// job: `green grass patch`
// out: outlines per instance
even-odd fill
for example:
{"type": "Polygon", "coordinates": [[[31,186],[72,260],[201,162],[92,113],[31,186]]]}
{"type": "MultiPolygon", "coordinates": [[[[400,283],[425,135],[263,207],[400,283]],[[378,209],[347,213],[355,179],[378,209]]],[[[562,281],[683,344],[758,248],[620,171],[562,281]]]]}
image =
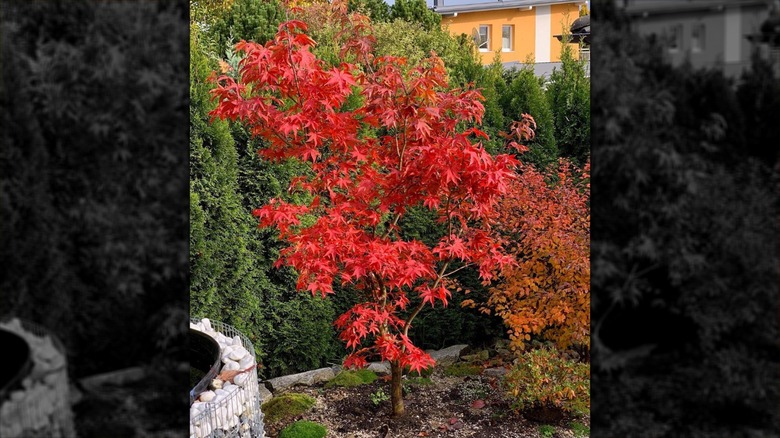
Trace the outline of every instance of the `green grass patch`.
{"type": "Polygon", "coordinates": [[[482,350],[473,354],[462,356],[461,359],[466,362],[477,362],[481,361],[483,362],[489,360],[489,352],[486,350],[482,350]]]}
{"type": "Polygon", "coordinates": [[[372,371],[365,369],[358,370],[345,370],[341,372],[324,386],[329,388],[337,386],[344,387],[352,387],[372,383],[377,379],[377,375],[372,371]]]}
{"type": "Polygon", "coordinates": [[[590,429],[586,425],[576,422],[570,423],[570,428],[574,433],[575,437],[579,438],[588,437],[590,436],[590,429]]]}
{"type": "Polygon", "coordinates": [[[430,367],[422,370],[421,371],[421,372],[414,371],[410,371],[406,374],[410,377],[415,378],[421,378],[419,377],[427,378],[431,376],[434,370],[433,366],[430,367]]]}
{"type": "Polygon", "coordinates": [[[261,409],[265,416],[265,421],[269,423],[274,423],[284,419],[298,415],[307,411],[315,404],[315,399],[305,394],[295,393],[287,393],[274,398],[262,405],[261,409]]]}
{"type": "Polygon", "coordinates": [[[419,386],[425,386],[432,385],[433,383],[429,377],[408,377],[406,382],[409,384],[419,386]]]}
{"type": "Polygon", "coordinates": [[[445,375],[450,376],[466,376],[479,375],[482,371],[482,367],[468,363],[457,363],[452,365],[451,365],[444,370],[445,375]]]}
{"type": "Polygon", "coordinates": [[[321,424],[314,422],[305,420],[301,420],[291,424],[284,429],[283,429],[278,438],[324,438],[327,433],[327,429],[321,424]]]}
{"type": "Polygon", "coordinates": [[[543,426],[539,426],[538,430],[540,434],[543,438],[552,438],[555,434],[555,427],[550,425],[541,425],[543,426]]]}

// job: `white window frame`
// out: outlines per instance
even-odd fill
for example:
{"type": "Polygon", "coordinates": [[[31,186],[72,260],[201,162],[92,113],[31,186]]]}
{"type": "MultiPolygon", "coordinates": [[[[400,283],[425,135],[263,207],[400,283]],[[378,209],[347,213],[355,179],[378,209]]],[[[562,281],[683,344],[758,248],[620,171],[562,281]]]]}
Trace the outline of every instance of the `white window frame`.
{"type": "Polygon", "coordinates": [[[502,25],[502,52],[512,52],[514,49],[513,39],[514,35],[514,25],[502,25]],[[509,47],[504,47],[504,31],[505,29],[509,29],[509,47]]]}
{"type": "Polygon", "coordinates": [[[477,47],[480,52],[490,52],[490,37],[491,25],[486,25],[480,24],[478,28],[478,35],[479,41],[477,41],[477,47]],[[482,41],[482,33],[483,27],[485,30],[485,39],[486,40],[482,41]]]}
{"type": "Polygon", "coordinates": [[[692,26],[691,37],[691,51],[695,53],[700,53],[704,51],[706,47],[706,28],[704,23],[697,23],[692,26]]]}
{"type": "Polygon", "coordinates": [[[581,60],[589,63],[590,61],[590,47],[588,46],[583,46],[585,45],[581,46],[579,51],[580,59],[581,60]]]}

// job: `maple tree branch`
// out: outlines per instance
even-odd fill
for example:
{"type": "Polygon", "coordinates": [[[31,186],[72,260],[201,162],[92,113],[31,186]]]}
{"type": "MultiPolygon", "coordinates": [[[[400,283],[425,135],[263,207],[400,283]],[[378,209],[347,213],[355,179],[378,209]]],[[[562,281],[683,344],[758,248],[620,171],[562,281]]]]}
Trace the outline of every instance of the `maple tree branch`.
{"type": "MultiPolygon", "coordinates": [[[[416,306],[412,313],[407,320],[404,325],[403,332],[404,336],[408,336],[408,331],[410,327],[413,320],[422,309],[424,307],[425,301],[423,301],[417,306],[416,306]]],[[[433,288],[437,287],[441,281],[444,277],[444,273],[452,260],[448,260],[444,265],[437,276],[437,278],[432,287],[433,288]]]]}
{"type": "Polygon", "coordinates": [[[459,271],[468,267],[473,266],[476,264],[472,262],[469,262],[460,267],[449,272],[443,275],[443,277],[447,277],[459,271]]]}

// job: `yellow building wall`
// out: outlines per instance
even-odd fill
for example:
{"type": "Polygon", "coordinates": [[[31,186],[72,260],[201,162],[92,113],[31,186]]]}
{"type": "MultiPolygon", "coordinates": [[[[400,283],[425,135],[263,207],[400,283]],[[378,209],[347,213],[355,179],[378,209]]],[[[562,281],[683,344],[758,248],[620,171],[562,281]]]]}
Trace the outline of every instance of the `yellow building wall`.
{"type": "MultiPolygon", "coordinates": [[[[568,31],[571,25],[579,16],[579,6],[571,3],[551,5],[551,31],[552,35],[561,35],[564,30],[568,31]],[[568,12],[568,18],[566,15],[568,12]]],[[[551,36],[550,51],[550,57],[551,61],[560,61],[561,47],[561,42],[553,36],[551,36]]],[[[578,53],[577,46],[575,43],[573,53],[575,58],[578,58],[578,53]]]]}
{"type": "Polygon", "coordinates": [[[502,62],[519,61],[525,61],[528,55],[534,56],[536,25],[534,10],[520,10],[516,9],[511,9],[473,12],[458,14],[458,17],[448,16],[442,16],[442,26],[448,28],[450,32],[456,35],[465,33],[471,38],[480,25],[490,25],[490,44],[488,52],[480,52],[483,64],[488,64],[493,61],[496,50],[501,50],[502,25],[514,25],[513,40],[513,51],[501,53],[502,62]]]}
{"type": "MultiPolygon", "coordinates": [[[[491,64],[497,51],[501,51],[502,45],[502,25],[514,25],[512,47],[513,51],[500,53],[502,62],[510,62],[514,61],[525,62],[529,56],[535,57],[536,17],[536,7],[530,10],[526,8],[522,10],[516,8],[497,10],[460,13],[456,16],[448,15],[442,17],[442,27],[448,29],[451,34],[458,35],[464,33],[471,38],[478,29],[479,25],[490,25],[490,32],[489,51],[480,53],[483,64],[491,64]]],[[[551,17],[550,26],[550,61],[555,62],[560,61],[561,43],[553,36],[562,34],[562,23],[567,22],[569,26],[579,16],[579,6],[574,3],[551,5],[550,12],[551,17]],[[564,16],[568,12],[568,22],[564,16]]],[[[574,53],[576,58],[578,53],[576,49],[574,53]]]]}

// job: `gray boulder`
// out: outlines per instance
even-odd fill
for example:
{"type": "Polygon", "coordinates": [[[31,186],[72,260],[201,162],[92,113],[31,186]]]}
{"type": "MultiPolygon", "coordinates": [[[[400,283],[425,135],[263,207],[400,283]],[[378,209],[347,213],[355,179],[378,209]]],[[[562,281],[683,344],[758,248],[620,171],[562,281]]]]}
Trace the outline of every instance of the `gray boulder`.
{"type": "Polygon", "coordinates": [[[389,361],[384,361],[382,362],[371,362],[367,367],[367,369],[375,373],[380,374],[391,374],[391,367],[389,361]]]}
{"type": "Polygon", "coordinates": [[[452,364],[459,360],[461,353],[469,347],[465,344],[459,344],[457,345],[450,346],[440,350],[425,350],[436,362],[436,366],[447,366],[452,364]]]}
{"type": "Polygon", "coordinates": [[[273,398],[273,396],[272,392],[267,389],[265,385],[261,382],[259,386],[259,391],[260,401],[261,405],[265,403],[273,398]]]}
{"type": "Polygon", "coordinates": [[[335,377],[332,367],[327,367],[296,374],[283,376],[267,380],[266,383],[274,393],[284,390],[296,385],[303,385],[310,386],[319,383],[329,381],[335,377]]]}

